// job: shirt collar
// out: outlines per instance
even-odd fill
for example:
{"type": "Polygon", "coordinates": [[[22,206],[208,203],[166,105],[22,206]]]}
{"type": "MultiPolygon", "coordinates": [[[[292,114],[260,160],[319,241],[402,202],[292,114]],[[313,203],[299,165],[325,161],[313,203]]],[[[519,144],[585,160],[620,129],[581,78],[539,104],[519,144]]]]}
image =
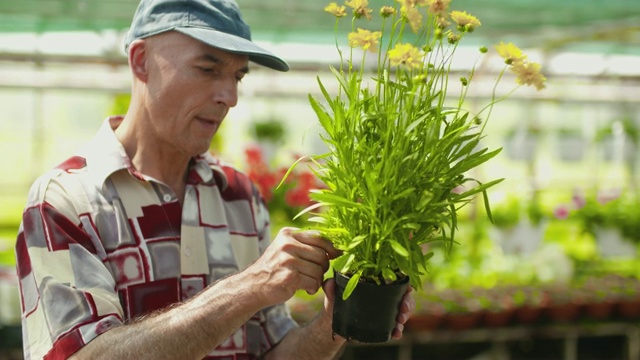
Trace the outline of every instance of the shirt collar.
{"type": "MultiPolygon", "coordinates": [[[[118,141],[114,131],[121,123],[125,118],[122,116],[113,116],[106,119],[91,142],[90,142],[81,150],[80,155],[86,159],[88,169],[93,178],[95,185],[101,188],[109,176],[120,170],[126,170],[133,176],[141,180],[145,180],[144,176],[139,173],[133,166],[122,144],[118,141]]],[[[216,182],[222,189],[226,188],[228,182],[218,160],[213,157],[210,153],[206,152],[193,158],[190,165],[189,183],[196,184],[200,183],[209,184],[216,182]]]]}

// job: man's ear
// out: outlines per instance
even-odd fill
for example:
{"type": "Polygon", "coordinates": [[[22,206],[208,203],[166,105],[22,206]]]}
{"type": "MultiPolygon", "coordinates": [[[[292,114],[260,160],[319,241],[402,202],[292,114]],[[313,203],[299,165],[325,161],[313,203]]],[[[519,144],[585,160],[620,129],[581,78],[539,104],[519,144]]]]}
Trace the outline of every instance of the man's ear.
{"type": "Polygon", "coordinates": [[[132,73],[138,79],[143,82],[146,82],[148,78],[147,57],[147,42],[143,39],[137,39],[132,42],[129,46],[128,59],[132,73]]]}

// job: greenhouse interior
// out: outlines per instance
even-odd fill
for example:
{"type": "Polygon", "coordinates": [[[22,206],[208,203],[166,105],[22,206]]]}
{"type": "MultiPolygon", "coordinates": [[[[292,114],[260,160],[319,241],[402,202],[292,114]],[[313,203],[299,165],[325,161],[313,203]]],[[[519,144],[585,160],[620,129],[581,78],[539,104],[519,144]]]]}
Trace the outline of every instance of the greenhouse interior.
{"type": "MultiPolygon", "coordinates": [[[[448,252],[434,242],[421,287],[412,293],[417,307],[405,325],[402,338],[375,344],[348,342],[339,359],[640,359],[640,79],[640,0],[537,0],[451,0],[450,9],[472,13],[482,24],[460,41],[449,68],[450,92],[455,99],[464,88],[457,79],[474,73],[462,107],[476,111],[504,94],[492,107],[479,147],[500,150],[496,156],[472,170],[469,176],[481,182],[503,179],[456,211],[455,240],[448,252]],[[494,49],[498,43],[515,43],[527,56],[527,60],[538,63],[546,81],[543,89],[518,85],[515,74],[501,71],[504,63],[494,49]]],[[[130,98],[131,76],[122,43],[139,0],[0,0],[0,161],[4,170],[0,178],[0,359],[23,359],[19,286],[14,249],[29,189],[37,177],[61,163],[92,138],[107,116],[126,113],[130,98]]],[[[299,158],[324,154],[328,149],[325,133],[308,98],[323,99],[319,80],[330,94],[339,92],[330,69],[341,66],[336,46],[348,46],[346,34],[337,41],[335,17],[323,10],[329,1],[237,0],[255,42],[284,58],[290,64],[289,72],[277,72],[255,64],[238,89],[239,99],[212,140],[210,152],[246,173],[255,183],[268,205],[273,237],[282,226],[313,227],[305,218],[295,216],[310,204],[309,191],[322,186],[313,171],[298,166],[289,174],[287,186],[278,186],[283,175],[299,158]]],[[[324,304],[322,290],[312,296],[301,290],[288,303],[293,318],[301,324],[311,321],[324,304]]],[[[379,7],[403,2],[369,0],[374,19],[357,26],[375,26],[379,7]]],[[[362,61],[363,71],[374,71],[375,63],[362,61]]]]}

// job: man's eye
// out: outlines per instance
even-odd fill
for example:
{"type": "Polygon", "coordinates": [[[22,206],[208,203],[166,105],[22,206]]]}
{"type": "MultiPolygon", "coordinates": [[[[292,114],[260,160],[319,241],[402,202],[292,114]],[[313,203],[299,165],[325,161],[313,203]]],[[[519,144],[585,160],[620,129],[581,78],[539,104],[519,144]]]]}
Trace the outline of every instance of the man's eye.
{"type": "Polygon", "coordinates": [[[204,72],[209,73],[210,73],[214,72],[214,68],[204,67],[200,67],[199,69],[204,72]]]}

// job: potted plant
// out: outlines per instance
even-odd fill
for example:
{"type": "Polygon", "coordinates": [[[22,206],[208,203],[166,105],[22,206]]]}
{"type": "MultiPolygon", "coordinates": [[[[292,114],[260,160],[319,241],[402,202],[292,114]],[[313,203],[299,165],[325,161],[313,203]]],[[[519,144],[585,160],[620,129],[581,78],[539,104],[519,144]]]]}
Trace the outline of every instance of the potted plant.
{"type": "Polygon", "coordinates": [[[634,320],[640,318],[640,281],[637,277],[619,276],[614,276],[612,282],[611,291],[617,295],[617,299],[615,309],[617,315],[626,320],[634,320]]]}
{"type": "Polygon", "coordinates": [[[452,289],[445,289],[439,294],[445,308],[446,314],[443,326],[449,329],[458,331],[473,328],[479,325],[483,317],[482,304],[478,296],[470,289],[452,289]]]}
{"type": "Polygon", "coordinates": [[[546,289],[549,299],[549,301],[545,309],[546,315],[553,321],[562,323],[571,322],[577,319],[581,315],[583,302],[582,293],[575,288],[573,284],[561,283],[554,283],[547,285],[546,289]]]}
{"type": "Polygon", "coordinates": [[[540,318],[548,302],[548,297],[545,291],[539,285],[530,285],[528,286],[522,286],[513,292],[513,302],[516,309],[514,316],[515,322],[522,324],[531,324],[537,322],[540,318]]]}
{"type": "Polygon", "coordinates": [[[250,129],[250,134],[256,141],[262,151],[264,159],[269,165],[275,157],[279,148],[282,144],[285,138],[286,130],[283,124],[280,120],[273,118],[268,118],[264,120],[252,122],[250,129]]]}
{"type": "Polygon", "coordinates": [[[439,295],[439,291],[429,284],[426,284],[424,291],[415,295],[416,307],[414,314],[406,323],[405,327],[413,331],[432,331],[442,326],[446,318],[447,312],[444,302],[439,295]]]}
{"type": "Polygon", "coordinates": [[[505,286],[497,286],[490,289],[484,289],[484,294],[481,298],[481,302],[484,310],[482,319],[485,326],[490,327],[503,327],[509,325],[511,322],[516,309],[514,305],[512,294],[513,290],[511,287],[505,286]]]}
{"type": "Polygon", "coordinates": [[[574,216],[580,220],[586,230],[594,236],[599,253],[604,257],[634,257],[637,253],[637,245],[640,240],[640,197],[636,192],[629,190],[623,193],[618,190],[612,191],[600,190],[582,198],[576,207],[574,216]]]}
{"type": "Polygon", "coordinates": [[[599,276],[597,277],[591,276],[580,282],[580,287],[584,304],[584,313],[587,318],[594,320],[601,320],[609,318],[613,315],[618,295],[616,293],[606,277],[599,276]]]}
{"type": "Polygon", "coordinates": [[[619,119],[613,120],[597,131],[596,136],[596,142],[600,145],[604,159],[609,161],[614,160],[623,161],[629,163],[634,162],[636,158],[636,147],[640,141],[640,130],[638,126],[631,116],[627,115],[619,119]]]}
{"type": "MultiPolygon", "coordinates": [[[[327,187],[310,194],[317,204],[304,210],[315,214],[308,220],[344,254],[331,262],[337,283],[333,330],[343,337],[364,342],[383,342],[388,340],[395,325],[397,308],[408,286],[420,289],[432,252],[424,251],[425,244],[439,244],[445,253],[454,245],[458,210],[480,194],[486,198],[486,190],[502,180],[481,181],[468,173],[497,155],[500,150],[477,149],[493,105],[508,95],[494,93],[488,105],[475,114],[465,110],[465,97],[474,78],[474,68],[457,75],[451,72],[452,59],[462,37],[481,25],[478,19],[462,11],[449,11],[449,1],[390,1],[374,15],[367,0],[351,0],[342,5],[331,3],[324,10],[335,16],[336,44],[341,66],[330,69],[338,87],[334,94],[318,79],[322,99],[309,95],[310,104],[326,134],[323,138],[329,153],[311,157],[316,173],[327,187]],[[353,15],[348,36],[349,50],[343,52],[340,45],[339,23],[347,13],[347,7],[353,15]],[[453,96],[449,95],[449,85],[454,78],[459,80],[453,96]],[[375,16],[380,22],[370,21],[375,16]],[[466,190],[451,191],[461,187],[466,190]]],[[[541,66],[532,62],[513,44],[500,43],[495,47],[506,63],[498,79],[509,69],[515,72],[518,83],[543,88],[545,78],[539,72],[541,66]]],[[[479,57],[488,50],[482,47],[479,57]]]]}
{"type": "Polygon", "coordinates": [[[537,195],[532,196],[531,199],[523,199],[521,194],[517,195],[510,194],[501,203],[495,203],[492,207],[492,214],[494,227],[497,231],[494,236],[494,240],[505,254],[520,255],[525,255],[533,253],[539,246],[543,238],[546,225],[546,218],[537,195]]]}

